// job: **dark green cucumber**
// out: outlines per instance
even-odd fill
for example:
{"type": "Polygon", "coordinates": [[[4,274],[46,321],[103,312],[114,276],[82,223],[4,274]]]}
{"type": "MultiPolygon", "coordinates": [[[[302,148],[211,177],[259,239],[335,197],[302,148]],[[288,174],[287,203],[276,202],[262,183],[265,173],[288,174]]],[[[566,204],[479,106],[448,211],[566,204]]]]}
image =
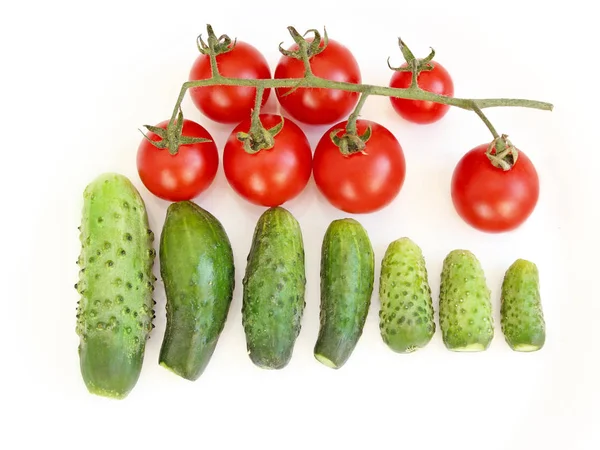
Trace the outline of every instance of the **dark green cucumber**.
{"type": "Polygon", "coordinates": [[[265,211],[256,224],[243,283],[243,298],[242,315],[249,357],[256,366],[267,369],[283,369],[291,359],[296,340],[299,334],[305,305],[305,257],[303,240],[300,225],[290,212],[281,207],[274,207],[265,211]]]}
{"type": "Polygon", "coordinates": [[[444,258],[441,281],[439,304],[440,327],[442,331],[443,342],[448,349],[453,351],[468,352],[484,351],[489,347],[494,335],[494,326],[490,296],[491,292],[487,285],[485,275],[480,263],[474,254],[467,250],[453,250],[444,258]]]}
{"type": "Polygon", "coordinates": [[[165,333],[160,351],[159,364],[184,378],[192,381],[198,379],[208,364],[214,352],[228,315],[234,288],[234,259],[229,239],[222,225],[212,214],[190,201],[181,201],[169,206],[161,235],[159,255],[166,296],[166,312],[167,320],[165,333]]]}
{"type": "Polygon", "coordinates": [[[507,343],[514,351],[529,352],[540,350],[544,346],[546,337],[545,322],[540,298],[539,275],[537,266],[529,260],[517,259],[506,272],[503,281],[501,293],[501,327],[507,343]]]}
{"type": "Polygon", "coordinates": [[[365,229],[354,219],[347,218],[333,221],[329,226],[323,239],[321,255],[321,282],[320,329],[314,349],[314,355],[317,360],[330,368],[339,369],[344,365],[354,350],[362,334],[371,300],[374,280],[374,254],[370,240],[365,229]]]}
{"type": "Polygon", "coordinates": [[[149,227],[145,205],[137,190],[127,178],[120,174],[102,174],[88,185],[84,192],[84,201],[80,231],[81,251],[78,261],[80,268],[79,282],[76,287],[81,296],[78,305],[76,333],[80,336],[79,352],[81,374],[90,393],[113,398],[125,398],[137,383],[142,367],[146,341],[153,326],[152,322],[154,315],[152,298],[155,278],[152,271],[155,255],[152,242],[154,237],[149,227]]]}
{"type": "Polygon", "coordinates": [[[383,340],[389,348],[398,353],[409,353],[425,346],[431,341],[436,329],[435,325],[431,291],[425,261],[420,247],[408,238],[401,238],[390,243],[382,261],[379,290],[380,304],[380,332],[383,340]]]}

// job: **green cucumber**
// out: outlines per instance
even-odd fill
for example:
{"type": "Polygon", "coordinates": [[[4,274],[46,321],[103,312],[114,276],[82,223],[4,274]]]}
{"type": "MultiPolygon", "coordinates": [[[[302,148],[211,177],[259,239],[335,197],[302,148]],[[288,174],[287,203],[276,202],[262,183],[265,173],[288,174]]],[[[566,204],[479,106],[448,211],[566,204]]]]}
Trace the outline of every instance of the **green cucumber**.
{"type": "Polygon", "coordinates": [[[507,270],[503,280],[501,294],[501,327],[506,341],[512,350],[523,352],[531,352],[539,350],[544,346],[546,336],[545,321],[540,298],[539,275],[537,266],[529,260],[518,259],[507,270]]]}
{"type": "Polygon", "coordinates": [[[159,364],[185,379],[193,381],[199,378],[207,366],[214,352],[228,315],[235,283],[233,254],[229,239],[221,223],[210,213],[191,201],[174,202],[169,206],[161,235],[159,252],[161,271],[166,293],[166,328],[159,356],[159,364]]]}
{"type": "Polygon", "coordinates": [[[256,366],[266,369],[283,369],[291,359],[296,340],[300,332],[302,318],[305,306],[305,256],[303,240],[300,225],[290,212],[280,206],[266,209],[256,224],[243,281],[243,296],[242,317],[249,357],[256,366]]]}
{"type": "Polygon", "coordinates": [[[111,398],[124,399],[137,383],[142,367],[146,342],[153,327],[154,312],[152,299],[155,277],[152,271],[155,258],[153,243],[154,236],[149,227],[145,205],[138,191],[126,177],[118,174],[107,173],[96,178],[85,188],[80,234],[81,250],[78,262],[80,268],[79,281],[76,286],[80,296],[78,306],[76,331],[80,338],[78,350],[82,377],[90,393],[111,398]]]}
{"type": "Polygon", "coordinates": [[[441,281],[439,304],[440,327],[442,331],[443,342],[449,350],[461,352],[487,350],[494,336],[494,326],[490,296],[491,292],[487,285],[485,275],[480,263],[474,254],[467,250],[453,250],[444,258],[441,281]]]}
{"type": "Polygon", "coordinates": [[[321,255],[321,282],[320,329],[314,349],[314,355],[317,360],[328,367],[338,369],[344,365],[354,350],[362,334],[371,300],[374,280],[374,254],[370,240],[365,229],[354,219],[347,218],[333,221],[329,226],[323,239],[321,255]]]}
{"type": "Polygon", "coordinates": [[[394,241],[389,245],[382,261],[379,290],[380,304],[380,333],[384,342],[389,348],[398,353],[409,353],[425,346],[430,342],[436,330],[432,298],[425,261],[420,247],[411,240],[405,237],[394,241]]]}

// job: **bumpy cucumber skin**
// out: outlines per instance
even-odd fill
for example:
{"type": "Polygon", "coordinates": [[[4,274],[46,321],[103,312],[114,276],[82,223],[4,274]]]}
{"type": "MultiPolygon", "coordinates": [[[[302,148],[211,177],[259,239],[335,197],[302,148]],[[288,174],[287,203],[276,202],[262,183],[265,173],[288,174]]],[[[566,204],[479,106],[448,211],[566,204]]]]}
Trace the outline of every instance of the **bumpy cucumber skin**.
{"type": "Polygon", "coordinates": [[[419,246],[408,238],[404,237],[390,243],[382,261],[379,290],[380,304],[380,332],[383,340],[390,349],[398,353],[409,353],[424,347],[431,341],[436,329],[431,291],[429,283],[425,260],[419,246]]]}
{"type": "Polygon", "coordinates": [[[169,205],[161,236],[159,253],[161,268],[161,275],[165,285],[167,323],[159,358],[159,364],[185,379],[193,381],[199,378],[207,366],[213,354],[227,318],[235,285],[233,253],[229,239],[221,223],[210,213],[191,201],[182,201],[169,205]]]}
{"type": "Polygon", "coordinates": [[[266,210],[261,216],[256,224],[243,281],[243,296],[242,319],[246,337],[248,354],[252,362],[260,368],[277,370],[286,367],[291,359],[296,340],[300,332],[301,322],[305,307],[305,256],[303,240],[300,225],[291,213],[282,207],[274,207],[266,210]]]}
{"type": "Polygon", "coordinates": [[[81,251],[78,261],[80,267],[79,280],[76,287],[81,296],[78,304],[76,333],[80,336],[79,353],[81,374],[89,392],[98,395],[118,399],[126,398],[137,382],[142,368],[146,342],[153,327],[153,294],[155,277],[152,271],[155,258],[153,243],[154,236],[149,227],[145,205],[138,191],[127,178],[119,174],[107,173],[96,178],[85,189],[80,233],[81,251]]]}
{"type": "Polygon", "coordinates": [[[516,351],[529,352],[540,350],[545,345],[546,327],[541,303],[539,281],[539,272],[537,266],[532,262],[522,259],[518,259],[507,270],[504,277],[501,292],[501,327],[506,341],[510,348],[516,351]]]}
{"type": "Polygon", "coordinates": [[[458,249],[450,252],[444,260],[441,279],[439,306],[440,326],[445,346],[451,351],[483,351],[488,348],[494,336],[494,325],[490,298],[491,292],[487,285],[485,275],[480,263],[474,254],[467,250],[458,249]]]}
{"type": "Polygon", "coordinates": [[[366,231],[358,221],[346,218],[333,221],[329,226],[323,239],[321,255],[321,282],[320,329],[314,349],[314,355],[317,360],[330,368],[339,369],[345,364],[353,352],[363,331],[371,301],[374,279],[374,254],[371,243],[366,231]]]}

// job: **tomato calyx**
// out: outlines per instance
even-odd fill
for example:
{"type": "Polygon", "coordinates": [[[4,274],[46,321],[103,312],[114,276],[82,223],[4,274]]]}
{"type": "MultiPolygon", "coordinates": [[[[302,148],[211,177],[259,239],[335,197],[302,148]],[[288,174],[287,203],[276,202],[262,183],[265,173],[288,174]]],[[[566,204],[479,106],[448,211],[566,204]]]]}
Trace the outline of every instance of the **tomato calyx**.
{"type": "Polygon", "coordinates": [[[228,35],[224,34],[219,37],[217,37],[213,30],[212,26],[208,23],[207,28],[208,39],[207,39],[208,43],[203,40],[201,33],[197,38],[197,45],[199,52],[205,55],[209,55],[216,56],[231,51],[234,47],[237,41],[237,39],[232,42],[231,38],[228,35]]]}
{"type": "Polygon", "coordinates": [[[253,117],[249,132],[237,132],[237,139],[243,143],[243,147],[246,152],[250,154],[255,154],[262,150],[268,150],[273,148],[275,144],[275,136],[280,133],[284,125],[284,117],[281,115],[281,121],[276,125],[269,129],[266,129],[262,124],[259,117],[253,117]]]}
{"type": "Polygon", "coordinates": [[[285,56],[300,60],[308,59],[324,51],[328,43],[328,37],[326,29],[324,29],[324,33],[322,38],[319,31],[315,29],[310,29],[302,36],[293,26],[289,26],[288,29],[292,37],[298,46],[298,50],[287,50],[282,47],[283,41],[279,46],[279,51],[285,56]],[[307,41],[306,36],[312,32],[313,38],[307,41]]]}
{"type": "Polygon", "coordinates": [[[398,67],[393,67],[390,63],[390,57],[387,61],[388,67],[392,70],[402,72],[412,72],[412,80],[411,87],[418,87],[417,83],[417,79],[420,72],[433,70],[433,66],[431,62],[435,56],[435,51],[432,47],[428,56],[424,58],[416,58],[404,41],[400,38],[398,38],[398,45],[406,62],[398,67]]]}
{"type": "Polygon", "coordinates": [[[189,145],[199,143],[212,142],[210,139],[194,137],[184,136],[182,134],[184,120],[182,111],[180,110],[175,123],[170,121],[166,128],[148,125],[144,125],[144,127],[161,138],[161,140],[156,141],[149,138],[146,134],[142,132],[143,135],[146,140],[159,149],[167,149],[171,155],[177,155],[180,145],[189,145]]]}
{"type": "Polygon", "coordinates": [[[296,50],[290,50],[283,48],[283,41],[279,45],[279,50],[284,56],[302,61],[304,66],[304,78],[280,96],[285,97],[290,95],[295,92],[310,80],[315,78],[310,63],[310,59],[314,56],[319,54],[325,50],[329,42],[326,29],[324,29],[324,34],[322,38],[319,31],[315,29],[309,29],[302,35],[292,26],[288,26],[288,30],[293,38],[298,47],[296,50]],[[312,32],[312,38],[307,39],[306,36],[312,32]]]}
{"type": "MultiPolygon", "coordinates": [[[[356,130],[348,130],[349,127],[345,129],[339,128],[334,130],[330,133],[330,137],[334,144],[339,148],[341,153],[345,156],[348,156],[357,153],[368,154],[365,150],[367,141],[371,138],[372,132],[371,126],[368,126],[364,133],[360,135],[356,134],[356,130]],[[340,132],[344,132],[343,136],[338,136],[340,132]]],[[[354,124],[354,128],[356,128],[356,124],[354,124]]]]}
{"type": "Polygon", "coordinates": [[[486,155],[494,167],[507,171],[511,169],[516,164],[518,157],[518,151],[508,138],[506,134],[496,137],[489,145],[486,151],[486,155]]]}

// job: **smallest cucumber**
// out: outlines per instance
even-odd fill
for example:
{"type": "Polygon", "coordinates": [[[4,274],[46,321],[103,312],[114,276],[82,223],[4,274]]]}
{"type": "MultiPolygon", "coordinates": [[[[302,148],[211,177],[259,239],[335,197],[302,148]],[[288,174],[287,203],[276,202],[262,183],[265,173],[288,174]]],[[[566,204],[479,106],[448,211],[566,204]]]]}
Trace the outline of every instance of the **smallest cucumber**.
{"type": "Polygon", "coordinates": [[[539,272],[537,266],[532,262],[522,259],[517,259],[507,270],[504,277],[501,294],[501,327],[506,341],[512,350],[523,352],[531,352],[539,350],[544,346],[546,334],[544,317],[541,303],[539,281],[539,272]]]}

